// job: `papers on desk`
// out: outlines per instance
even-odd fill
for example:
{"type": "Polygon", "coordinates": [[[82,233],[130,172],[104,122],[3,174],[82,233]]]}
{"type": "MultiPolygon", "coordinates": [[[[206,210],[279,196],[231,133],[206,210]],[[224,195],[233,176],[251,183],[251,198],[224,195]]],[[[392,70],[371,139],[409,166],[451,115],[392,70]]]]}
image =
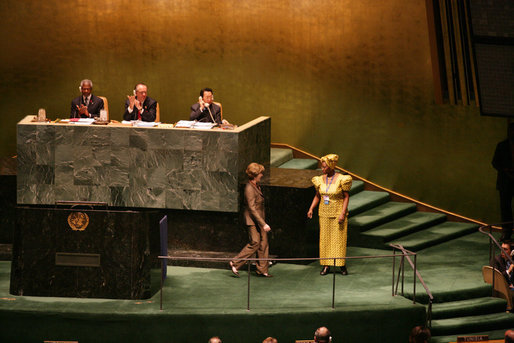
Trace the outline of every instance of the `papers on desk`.
{"type": "Polygon", "coordinates": [[[180,120],[175,126],[175,128],[187,128],[198,129],[202,129],[206,130],[211,129],[217,124],[213,123],[205,122],[192,121],[180,120]]]}
{"type": "Polygon", "coordinates": [[[123,120],[121,123],[124,125],[131,125],[137,127],[152,127],[157,126],[158,123],[154,122],[136,121],[129,121],[123,120]]]}
{"type": "Polygon", "coordinates": [[[196,122],[193,126],[194,129],[205,129],[203,130],[211,129],[217,124],[213,123],[197,122],[196,122]]]}
{"type": "Polygon", "coordinates": [[[81,125],[90,125],[96,120],[93,118],[80,118],[77,120],[70,120],[69,122],[70,124],[81,125]]]}
{"type": "Polygon", "coordinates": [[[134,126],[139,127],[153,127],[157,125],[155,122],[148,122],[142,121],[138,121],[134,123],[134,126]]]}

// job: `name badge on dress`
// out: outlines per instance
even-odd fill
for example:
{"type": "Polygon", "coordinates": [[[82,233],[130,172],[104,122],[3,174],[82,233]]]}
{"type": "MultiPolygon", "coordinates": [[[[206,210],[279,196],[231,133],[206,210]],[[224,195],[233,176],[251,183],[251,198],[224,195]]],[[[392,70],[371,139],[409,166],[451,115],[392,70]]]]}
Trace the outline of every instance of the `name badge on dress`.
{"type": "Polygon", "coordinates": [[[324,195],[323,197],[323,201],[325,205],[328,205],[329,203],[329,197],[328,195],[324,195]]]}

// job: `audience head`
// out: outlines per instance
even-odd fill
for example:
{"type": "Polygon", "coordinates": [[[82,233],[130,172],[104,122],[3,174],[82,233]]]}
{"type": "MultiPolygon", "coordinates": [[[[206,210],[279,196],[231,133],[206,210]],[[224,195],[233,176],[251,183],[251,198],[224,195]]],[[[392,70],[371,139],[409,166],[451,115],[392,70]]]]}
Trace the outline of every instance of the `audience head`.
{"type": "Polygon", "coordinates": [[[320,343],[328,343],[332,341],[331,333],[330,332],[328,328],[324,327],[319,327],[315,332],[314,337],[314,341],[320,343]]]}
{"type": "Polygon", "coordinates": [[[514,330],[513,330],[510,329],[505,332],[505,342],[508,343],[514,343],[514,330]]]}
{"type": "Polygon", "coordinates": [[[427,343],[430,341],[431,335],[430,330],[427,328],[423,326],[415,326],[411,331],[411,333],[409,337],[409,343],[427,343]]]}
{"type": "Polygon", "coordinates": [[[215,336],[213,337],[211,337],[208,342],[209,343],[222,343],[221,339],[219,337],[215,336]]]}
{"type": "Polygon", "coordinates": [[[205,88],[200,91],[200,95],[205,103],[209,103],[210,104],[212,103],[214,98],[213,95],[213,90],[210,88],[205,88]]]}
{"type": "Polygon", "coordinates": [[[276,338],[272,337],[266,337],[268,338],[264,339],[262,343],[278,343],[278,340],[276,338]]]}
{"type": "Polygon", "coordinates": [[[504,241],[501,245],[502,248],[501,255],[504,259],[507,259],[506,255],[510,255],[512,250],[511,245],[509,241],[504,241]]]}
{"type": "Polygon", "coordinates": [[[79,89],[84,97],[88,97],[91,93],[92,91],[93,85],[92,81],[88,79],[85,79],[80,82],[80,84],[79,89]]]}
{"type": "Polygon", "coordinates": [[[134,88],[134,92],[136,97],[141,103],[144,102],[147,96],[148,86],[143,83],[138,83],[134,88]]]}
{"type": "Polygon", "coordinates": [[[323,173],[328,173],[326,172],[331,171],[335,170],[339,156],[335,154],[329,154],[322,157],[321,158],[321,166],[323,173]]]}
{"type": "Polygon", "coordinates": [[[256,181],[260,181],[260,179],[259,175],[261,175],[264,171],[265,169],[263,165],[254,162],[252,163],[251,163],[247,166],[246,173],[248,176],[250,180],[259,179],[256,181]]]}

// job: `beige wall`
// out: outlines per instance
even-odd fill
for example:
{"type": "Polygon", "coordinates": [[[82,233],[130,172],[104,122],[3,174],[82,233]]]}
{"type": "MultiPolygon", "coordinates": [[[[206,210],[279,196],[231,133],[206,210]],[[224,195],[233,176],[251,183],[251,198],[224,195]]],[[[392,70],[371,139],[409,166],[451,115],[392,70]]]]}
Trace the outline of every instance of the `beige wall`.
{"type": "Polygon", "coordinates": [[[342,166],[375,182],[423,201],[481,220],[498,221],[496,192],[494,188],[495,174],[490,162],[496,142],[503,138],[506,125],[505,119],[481,117],[476,107],[439,106],[434,104],[430,56],[424,1],[418,0],[337,0],[257,1],[235,0],[205,1],[190,0],[104,1],[26,1],[4,0],[0,4],[4,48],[0,57],[2,77],[0,109],[3,114],[0,155],[7,156],[15,154],[15,123],[43,106],[52,118],[69,116],[70,100],[79,94],[77,87],[82,78],[91,78],[94,82],[94,94],[108,96],[111,119],[121,119],[124,99],[136,82],[143,81],[149,85],[149,94],[161,103],[161,120],[171,122],[188,117],[189,107],[197,98],[199,89],[206,86],[214,87],[216,100],[223,103],[225,117],[239,125],[258,115],[270,115],[272,119],[272,141],[292,144],[316,154],[340,153],[342,166]]]}

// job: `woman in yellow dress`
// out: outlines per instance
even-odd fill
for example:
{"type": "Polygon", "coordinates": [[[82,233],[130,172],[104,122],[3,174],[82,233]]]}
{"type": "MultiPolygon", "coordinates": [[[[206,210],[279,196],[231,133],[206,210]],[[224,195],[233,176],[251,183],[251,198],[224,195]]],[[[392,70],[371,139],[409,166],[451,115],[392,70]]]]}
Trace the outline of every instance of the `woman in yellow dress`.
{"type": "MultiPolygon", "coordinates": [[[[348,175],[343,175],[335,172],[335,168],[338,160],[338,155],[334,154],[329,154],[321,158],[321,168],[324,175],[313,177],[312,182],[316,189],[316,193],[307,214],[308,218],[312,218],[314,208],[319,204],[319,216],[320,236],[319,249],[321,258],[336,257],[345,257],[347,244],[347,223],[349,196],[349,192],[352,182],[352,177],[348,175]]],[[[323,259],[319,261],[323,268],[320,274],[325,276],[330,270],[330,266],[334,266],[334,259],[323,259]]],[[[335,265],[340,267],[342,275],[348,275],[345,259],[336,259],[335,265]]]]}

